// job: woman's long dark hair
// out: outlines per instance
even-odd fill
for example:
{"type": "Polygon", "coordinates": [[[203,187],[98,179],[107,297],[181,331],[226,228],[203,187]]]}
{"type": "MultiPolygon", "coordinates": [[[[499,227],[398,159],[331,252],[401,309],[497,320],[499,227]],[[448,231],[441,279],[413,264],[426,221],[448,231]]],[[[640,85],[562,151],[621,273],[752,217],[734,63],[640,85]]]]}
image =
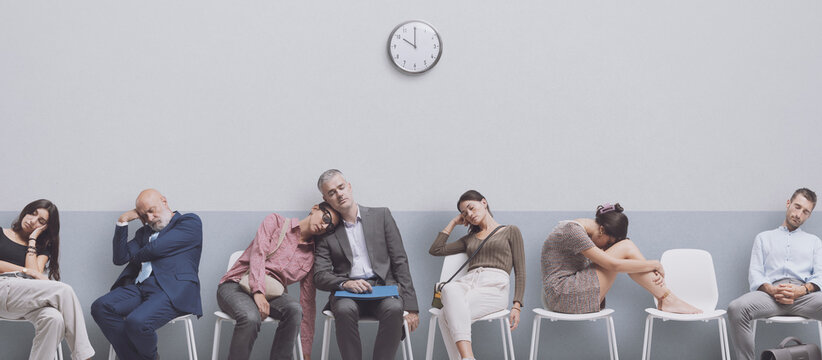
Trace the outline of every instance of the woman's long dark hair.
{"type": "MultiPolygon", "coordinates": [[[[457,203],[457,208],[460,213],[461,211],[458,205],[464,201],[477,201],[479,202],[486,198],[482,194],[475,190],[469,190],[462,194],[457,203]]],[[[482,229],[477,225],[470,225],[468,233],[471,234],[478,233],[482,229]]],[[[489,215],[493,217],[493,215],[490,209],[490,205],[487,205],[487,211],[489,215]]],[[[487,204],[487,198],[486,201],[487,204]]]]}
{"type": "Polygon", "coordinates": [[[597,224],[603,227],[605,234],[614,237],[616,243],[627,238],[627,231],[629,222],[627,216],[623,214],[624,208],[618,203],[613,205],[609,204],[600,205],[597,207],[595,219],[597,224]]]}
{"type": "Polygon", "coordinates": [[[41,199],[32,202],[25,206],[18,217],[12,224],[11,229],[18,233],[22,231],[22,220],[27,215],[36,215],[38,209],[45,209],[49,214],[47,228],[38,236],[36,248],[38,252],[47,251],[50,255],[49,260],[46,267],[49,274],[49,278],[58,281],[60,280],[59,261],[59,235],[60,225],[58,208],[50,201],[45,199],[41,199]]]}

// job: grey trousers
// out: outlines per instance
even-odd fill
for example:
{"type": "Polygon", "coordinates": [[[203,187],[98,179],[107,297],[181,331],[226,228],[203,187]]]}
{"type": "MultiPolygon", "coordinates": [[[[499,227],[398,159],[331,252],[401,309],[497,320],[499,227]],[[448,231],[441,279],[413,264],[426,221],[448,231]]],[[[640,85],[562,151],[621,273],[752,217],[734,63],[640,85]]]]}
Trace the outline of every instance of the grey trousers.
{"type": "Polygon", "coordinates": [[[72,359],[76,360],[92,358],[94,351],[88,339],[81,305],[72,288],[68,285],[57,281],[28,279],[8,277],[0,277],[0,318],[13,319],[24,319],[32,323],[36,329],[29,360],[52,359],[64,336],[71,350],[72,359]]]}
{"type": "Polygon", "coordinates": [[[822,292],[816,292],[805,295],[795,300],[793,304],[787,305],[777,303],[770,295],[761,291],[752,291],[730,302],[728,309],[728,314],[730,325],[730,330],[734,344],[736,357],[737,360],[755,360],[753,324],[754,320],[781,315],[797,315],[813,319],[822,320],[822,292]]]}
{"type": "MultiPolygon", "coordinates": [[[[229,360],[244,360],[249,359],[254,343],[258,335],[262,321],[258,308],[252,297],[241,289],[238,283],[228,281],[218,286],[217,301],[221,310],[234,318],[236,322],[229,350],[229,360]]],[[[269,316],[279,321],[270,352],[269,359],[274,360],[290,360],[292,355],[292,348],[299,333],[302,319],[302,308],[297,300],[285,294],[269,301],[269,316]]]]}
{"type": "Polygon", "coordinates": [[[336,338],[343,360],[362,360],[362,346],[359,334],[358,322],[361,315],[372,317],[380,321],[372,355],[369,359],[374,360],[392,360],[400,343],[403,332],[403,308],[402,300],[393,297],[376,300],[360,300],[356,301],[349,298],[340,298],[332,297],[330,306],[335,318],[336,338]]]}

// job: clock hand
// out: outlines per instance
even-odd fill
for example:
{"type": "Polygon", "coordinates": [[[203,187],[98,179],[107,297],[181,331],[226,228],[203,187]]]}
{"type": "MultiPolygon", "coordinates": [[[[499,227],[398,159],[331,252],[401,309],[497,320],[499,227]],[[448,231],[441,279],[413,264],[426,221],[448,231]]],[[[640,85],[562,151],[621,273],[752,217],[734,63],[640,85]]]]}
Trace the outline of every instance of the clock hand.
{"type": "Polygon", "coordinates": [[[408,41],[407,39],[403,38],[403,42],[404,41],[415,48],[416,50],[416,46],[415,44],[408,41]]]}
{"type": "Polygon", "coordinates": [[[416,48],[416,39],[417,29],[418,28],[414,27],[414,45],[413,43],[415,50],[416,48]]]}

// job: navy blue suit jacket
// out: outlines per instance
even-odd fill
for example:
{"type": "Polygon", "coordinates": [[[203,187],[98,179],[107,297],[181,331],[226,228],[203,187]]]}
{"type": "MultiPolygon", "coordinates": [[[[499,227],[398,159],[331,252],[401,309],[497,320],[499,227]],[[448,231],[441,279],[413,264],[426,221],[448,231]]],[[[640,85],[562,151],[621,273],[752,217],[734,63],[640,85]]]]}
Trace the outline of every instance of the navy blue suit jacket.
{"type": "Polygon", "coordinates": [[[176,211],[169,223],[158,235],[154,241],[149,242],[149,238],[154,231],[148,226],[143,226],[137,230],[133,239],[127,242],[128,226],[117,226],[113,239],[113,261],[115,265],[128,264],[111,289],[133,283],[141,268],[142,262],[151,261],[154,275],[161,288],[169,297],[175,309],[202,317],[202,311],[198,273],[202,247],[202,222],[196,214],[191,213],[182,215],[176,211]]]}

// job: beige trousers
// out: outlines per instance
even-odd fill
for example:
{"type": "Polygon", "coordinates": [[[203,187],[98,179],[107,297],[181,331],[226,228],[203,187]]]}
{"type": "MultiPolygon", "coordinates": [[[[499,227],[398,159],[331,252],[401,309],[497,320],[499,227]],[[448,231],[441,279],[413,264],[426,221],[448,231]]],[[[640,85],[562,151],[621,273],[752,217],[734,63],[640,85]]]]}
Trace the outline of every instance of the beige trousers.
{"type": "Polygon", "coordinates": [[[11,319],[24,319],[32,323],[36,328],[29,359],[33,360],[52,359],[60,342],[65,337],[71,350],[72,359],[76,360],[92,358],[94,351],[89,341],[80,303],[72,288],[68,285],[57,281],[37,280],[9,277],[0,277],[0,318],[11,319]]]}
{"type": "Polygon", "coordinates": [[[455,342],[464,340],[471,341],[471,323],[484,316],[507,308],[509,296],[510,275],[501,269],[491,268],[475,268],[462,277],[445,285],[442,290],[441,297],[443,305],[442,311],[443,315],[437,318],[442,331],[443,339],[450,359],[460,359],[455,342]]]}

